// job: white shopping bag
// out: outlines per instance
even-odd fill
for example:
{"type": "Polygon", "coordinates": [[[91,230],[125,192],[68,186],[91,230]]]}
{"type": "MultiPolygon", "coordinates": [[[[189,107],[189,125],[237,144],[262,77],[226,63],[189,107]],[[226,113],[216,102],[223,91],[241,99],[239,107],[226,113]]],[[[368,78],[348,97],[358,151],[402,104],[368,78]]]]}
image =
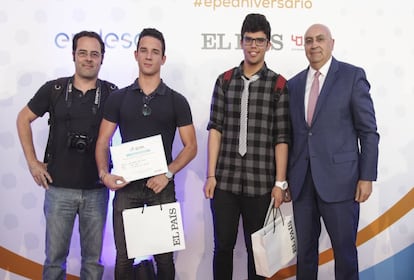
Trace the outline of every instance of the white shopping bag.
{"type": "Polygon", "coordinates": [[[128,258],[133,258],[181,250],[185,249],[185,244],[183,226],[179,201],[172,203],[162,204],[151,206],[147,206],[139,208],[127,209],[123,211],[124,228],[128,258]]]}
{"type": "Polygon", "coordinates": [[[265,221],[264,227],[251,235],[256,272],[259,275],[267,277],[271,277],[278,271],[296,257],[296,234],[293,215],[282,215],[279,207],[276,210],[273,206],[274,201],[272,198],[265,221]]]}

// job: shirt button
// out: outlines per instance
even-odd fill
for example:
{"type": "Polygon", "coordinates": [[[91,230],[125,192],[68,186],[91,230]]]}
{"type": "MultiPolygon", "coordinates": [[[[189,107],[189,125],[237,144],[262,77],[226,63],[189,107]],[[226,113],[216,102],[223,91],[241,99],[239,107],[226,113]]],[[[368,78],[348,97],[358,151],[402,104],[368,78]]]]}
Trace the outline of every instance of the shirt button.
{"type": "Polygon", "coordinates": [[[310,132],[309,131],[308,136],[312,136],[312,132],[310,132]]]}

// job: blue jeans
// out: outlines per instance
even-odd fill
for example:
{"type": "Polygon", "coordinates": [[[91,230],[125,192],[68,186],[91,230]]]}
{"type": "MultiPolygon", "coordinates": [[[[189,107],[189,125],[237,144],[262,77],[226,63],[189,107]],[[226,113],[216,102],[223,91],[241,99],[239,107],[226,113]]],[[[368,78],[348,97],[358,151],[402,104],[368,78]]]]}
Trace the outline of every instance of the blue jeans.
{"type": "MultiPolygon", "coordinates": [[[[174,181],[169,182],[165,189],[161,193],[156,194],[150,189],[146,187],[146,180],[141,180],[132,182],[123,188],[116,191],[113,203],[113,221],[115,244],[117,252],[116,256],[115,273],[115,280],[133,280],[134,278],[133,265],[134,259],[128,259],[126,245],[123,221],[122,212],[125,209],[143,207],[146,203],[148,206],[163,203],[176,202],[175,193],[174,181]]],[[[173,256],[173,252],[155,255],[154,256],[157,268],[157,280],[174,280],[175,276],[175,270],[173,256]]]]}
{"type": "Polygon", "coordinates": [[[256,275],[253,253],[252,249],[251,234],[263,227],[263,225],[270,201],[270,193],[262,196],[250,197],[234,194],[230,192],[221,190],[216,188],[213,197],[210,202],[213,219],[214,229],[214,247],[213,270],[214,280],[231,280],[233,273],[233,253],[237,238],[238,227],[240,216],[242,217],[243,224],[244,238],[247,251],[247,258],[248,280],[262,280],[264,277],[256,275]]]}
{"type": "Polygon", "coordinates": [[[88,190],[63,188],[49,186],[49,189],[45,191],[44,212],[46,220],[46,244],[45,248],[46,258],[43,271],[43,279],[47,280],[66,279],[66,261],[69,251],[71,238],[76,215],[79,215],[79,227],[81,250],[81,264],[80,279],[84,280],[97,279],[102,279],[104,268],[101,262],[104,229],[106,220],[109,196],[109,192],[107,188],[92,189],[88,190]]]}

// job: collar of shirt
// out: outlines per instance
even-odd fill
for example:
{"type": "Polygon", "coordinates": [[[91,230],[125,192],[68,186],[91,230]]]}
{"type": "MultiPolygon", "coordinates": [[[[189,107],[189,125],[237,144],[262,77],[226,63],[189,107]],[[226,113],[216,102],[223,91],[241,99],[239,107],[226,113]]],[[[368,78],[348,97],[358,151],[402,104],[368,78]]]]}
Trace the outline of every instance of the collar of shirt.
{"type": "MultiPolygon", "coordinates": [[[[165,95],[167,88],[165,84],[161,78],[161,81],[157,88],[150,94],[148,95],[165,95]]],[[[138,81],[138,77],[134,82],[134,83],[130,85],[130,89],[134,91],[142,92],[141,88],[140,87],[138,81]]]]}
{"type": "MultiPolygon", "coordinates": [[[[243,74],[243,65],[244,61],[242,61],[239,66],[239,67],[236,68],[234,73],[234,77],[238,79],[242,79],[241,78],[243,74]]],[[[260,76],[259,80],[260,79],[264,79],[266,78],[266,74],[268,70],[266,63],[264,63],[263,67],[256,73],[254,73],[260,76]]]]}
{"type": "MultiPolygon", "coordinates": [[[[327,75],[332,61],[332,56],[319,70],[319,71],[321,74],[319,79],[320,83],[320,89],[322,88],[323,84],[324,81],[327,75]]],[[[317,72],[317,70],[309,66],[309,69],[307,77],[307,86],[309,83],[309,89],[312,82],[314,77],[315,72],[317,72]]]]}

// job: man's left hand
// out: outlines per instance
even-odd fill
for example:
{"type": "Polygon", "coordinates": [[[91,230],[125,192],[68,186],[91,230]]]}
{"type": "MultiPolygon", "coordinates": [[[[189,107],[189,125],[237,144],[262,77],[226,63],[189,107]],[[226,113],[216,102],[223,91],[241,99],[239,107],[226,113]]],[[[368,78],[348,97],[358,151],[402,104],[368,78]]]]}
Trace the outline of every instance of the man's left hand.
{"type": "Polygon", "coordinates": [[[372,181],[367,181],[361,180],[359,181],[358,182],[355,197],[355,201],[360,202],[360,203],[364,202],[368,199],[372,192],[372,181]]]}
{"type": "Polygon", "coordinates": [[[153,190],[155,193],[159,193],[167,186],[169,181],[165,174],[160,174],[149,179],[146,184],[148,188],[153,190]]]}

